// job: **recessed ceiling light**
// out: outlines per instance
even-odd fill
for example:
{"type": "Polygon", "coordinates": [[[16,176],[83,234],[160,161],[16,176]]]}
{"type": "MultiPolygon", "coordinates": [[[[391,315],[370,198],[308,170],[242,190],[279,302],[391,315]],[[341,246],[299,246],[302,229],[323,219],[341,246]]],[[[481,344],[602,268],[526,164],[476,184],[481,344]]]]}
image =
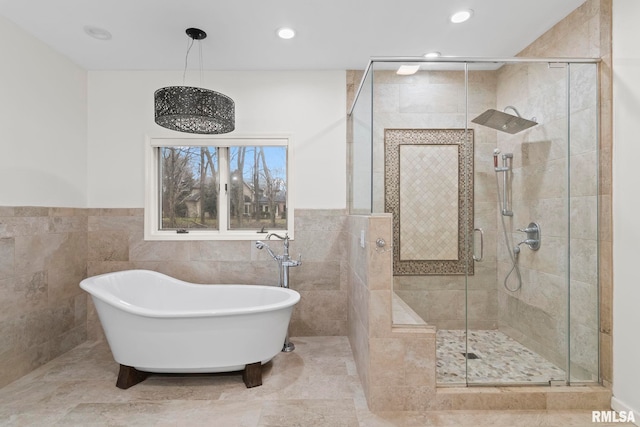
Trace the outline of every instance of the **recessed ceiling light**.
{"type": "Polygon", "coordinates": [[[451,14],[450,21],[453,23],[461,23],[466,21],[470,19],[474,12],[470,9],[466,9],[468,10],[462,10],[457,12],[452,15],[451,14]]]}
{"type": "Polygon", "coordinates": [[[295,35],[295,31],[290,28],[284,27],[277,30],[277,32],[278,36],[283,39],[291,39],[296,36],[295,35]]]}
{"type": "Polygon", "coordinates": [[[419,69],[420,65],[419,64],[417,65],[401,65],[397,71],[396,73],[399,75],[411,75],[416,73],[419,69]]]}
{"type": "Polygon", "coordinates": [[[437,51],[433,51],[435,52],[430,52],[425,54],[424,57],[427,58],[436,58],[441,56],[441,53],[437,51]]]}
{"type": "Polygon", "coordinates": [[[91,37],[100,40],[109,40],[112,38],[112,34],[108,31],[99,27],[89,26],[88,25],[83,27],[85,33],[91,37]]]}

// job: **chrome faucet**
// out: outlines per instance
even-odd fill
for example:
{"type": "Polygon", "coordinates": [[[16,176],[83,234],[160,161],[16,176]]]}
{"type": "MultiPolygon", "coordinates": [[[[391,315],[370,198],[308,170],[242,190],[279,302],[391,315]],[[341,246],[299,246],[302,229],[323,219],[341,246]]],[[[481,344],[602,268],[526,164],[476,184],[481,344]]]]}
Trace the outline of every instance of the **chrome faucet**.
{"type": "MultiPolygon", "coordinates": [[[[279,286],[285,288],[289,288],[289,268],[301,265],[301,254],[297,260],[291,258],[289,254],[289,237],[287,232],[284,236],[274,233],[267,234],[266,239],[270,240],[272,236],[284,241],[284,250],[283,255],[276,255],[264,241],[256,241],[256,245],[257,249],[266,249],[271,257],[278,263],[279,269],[279,286]]],[[[294,344],[290,342],[288,333],[287,333],[282,351],[285,352],[292,352],[295,348],[294,344]]]]}
{"type": "MultiPolygon", "coordinates": [[[[289,254],[289,237],[287,232],[284,236],[275,233],[271,233],[266,236],[267,240],[269,240],[273,237],[283,240],[284,248],[283,254],[280,259],[283,267],[295,267],[301,265],[301,256],[300,254],[298,260],[292,259],[289,254]]],[[[288,288],[288,270],[285,270],[287,274],[286,275],[282,285],[283,287],[288,288]]]]}
{"type": "Polygon", "coordinates": [[[538,223],[530,222],[526,228],[518,228],[517,231],[521,232],[526,233],[526,239],[520,242],[518,245],[526,244],[531,250],[536,251],[540,248],[541,242],[541,229],[538,223]]]}

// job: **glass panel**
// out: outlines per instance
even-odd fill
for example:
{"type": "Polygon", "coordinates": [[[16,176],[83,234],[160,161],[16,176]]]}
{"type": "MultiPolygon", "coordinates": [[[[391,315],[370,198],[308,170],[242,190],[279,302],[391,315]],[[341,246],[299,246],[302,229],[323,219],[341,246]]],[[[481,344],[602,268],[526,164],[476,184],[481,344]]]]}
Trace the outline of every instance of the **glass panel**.
{"type": "Polygon", "coordinates": [[[465,131],[465,77],[464,64],[442,63],[421,63],[419,71],[412,75],[400,75],[396,73],[400,64],[375,64],[373,95],[373,212],[393,212],[394,287],[396,306],[403,311],[403,322],[426,323],[437,327],[437,383],[465,385],[465,273],[468,267],[470,233],[467,226],[472,213],[466,190],[472,181],[470,174],[473,170],[473,136],[465,131]],[[448,230],[450,234],[445,245],[435,241],[443,235],[433,230],[448,230]]]}
{"type": "Polygon", "coordinates": [[[350,214],[370,214],[372,207],[372,173],[371,169],[372,129],[372,80],[373,72],[368,72],[350,118],[352,126],[352,141],[350,145],[350,166],[352,170],[349,196],[350,200],[350,214]]]}
{"type": "Polygon", "coordinates": [[[570,327],[569,331],[570,371],[570,381],[598,381],[599,360],[598,355],[598,173],[598,103],[597,66],[593,64],[571,64],[570,69],[570,109],[571,113],[570,130],[570,198],[570,246],[571,250],[570,287],[570,327]]]}
{"type": "Polygon", "coordinates": [[[567,66],[551,66],[545,63],[513,63],[487,70],[482,69],[483,64],[470,64],[469,79],[469,125],[476,132],[475,211],[475,228],[482,228],[484,235],[484,257],[482,262],[476,262],[476,273],[468,276],[467,291],[468,347],[469,351],[467,379],[469,384],[549,384],[550,380],[565,381],[567,360],[568,237],[568,127],[567,66]],[[535,234],[536,225],[541,231],[535,234]]]}
{"type": "Polygon", "coordinates": [[[283,146],[243,146],[229,148],[230,167],[229,192],[229,229],[287,229],[287,148],[283,146]]]}
{"type": "Polygon", "coordinates": [[[474,134],[473,204],[474,230],[469,239],[474,249],[473,271],[469,267],[466,279],[466,334],[466,353],[459,356],[465,361],[467,370],[466,379],[469,384],[488,383],[499,383],[504,370],[504,364],[499,353],[508,341],[508,337],[498,329],[498,303],[499,291],[497,250],[499,242],[503,244],[501,227],[498,215],[500,208],[497,203],[499,198],[496,186],[497,180],[501,180],[502,175],[495,172],[493,156],[498,144],[498,132],[490,127],[474,123],[488,110],[497,108],[499,70],[506,66],[502,64],[469,64],[467,78],[467,115],[466,128],[474,134]]]}
{"type": "Polygon", "coordinates": [[[218,229],[218,155],[216,147],[191,147],[160,147],[160,168],[162,181],[160,190],[161,216],[161,229],[165,230],[182,229],[218,229]]]}

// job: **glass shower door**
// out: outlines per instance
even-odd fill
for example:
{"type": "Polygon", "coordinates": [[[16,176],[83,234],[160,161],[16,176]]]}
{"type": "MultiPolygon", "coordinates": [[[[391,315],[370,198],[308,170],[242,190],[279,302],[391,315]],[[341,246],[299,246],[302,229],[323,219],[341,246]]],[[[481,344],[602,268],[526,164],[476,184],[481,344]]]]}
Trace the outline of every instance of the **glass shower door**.
{"type": "Polygon", "coordinates": [[[567,364],[568,229],[568,83],[566,66],[552,67],[545,63],[480,64],[468,64],[467,81],[467,127],[475,136],[473,216],[475,232],[470,238],[476,254],[483,248],[482,260],[474,262],[466,277],[466,352],[461,356],[465,358],[467,384],[548,384],[552,381],[565,381],[567,364]]]}
{"type": "Polygon", "coordinates": [[[597,381],[598,375],[598,191],[597,66],[593,64],[562,64],[519,60],[500,62],[419,63],[421,69],[412,76],[397,75],[398,62],[374,64],[361,95],[366,101],[354,115],[353,156],[352,170],[362,172],[352,177],[350,207],[353,212],[390,212],[393,219],[393,288],[396,296],[424,322],[437,328],[437,384],[442,385],[524,385],[597,381]]]}
{"type": "Polygon", "coordinates": [[[599,378],[599,264],[599,248],[601,243],[606,246],[606,242],[600,242],[599,233],[600,203],[601,198],[607,204],[610,200],[609,196],[600,193],[599,184],[599,141],[598,68],[597,64],[569,64],[568,74],[570,83],[569,100],[570,119],[569,128],[570,141],[569,150],[569,234],[570,256],[569,289],[569,319],[568,342],[569,379],[571,383],[598,382],[599,378]]]}

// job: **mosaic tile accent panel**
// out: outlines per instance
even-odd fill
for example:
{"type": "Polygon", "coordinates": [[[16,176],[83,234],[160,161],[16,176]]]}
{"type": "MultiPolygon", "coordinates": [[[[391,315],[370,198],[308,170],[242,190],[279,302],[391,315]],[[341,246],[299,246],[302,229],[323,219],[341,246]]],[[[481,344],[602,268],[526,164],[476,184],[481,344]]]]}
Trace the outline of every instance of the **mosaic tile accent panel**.
{"type": "Polygon", "coordinates": [[[474,266],[472,261],[473,207],[474,168],[473,163],[473,129],[385,129],[385,212],[393,213],[393,275],[429,275],[474,274],[474,266]],[[430,154],[420,158],[413,158],[410,163],[408,157],[419,152],[410,148],[404,158],[401,172],[401,154],[407,147],[440,148],[445,150],[423,151],[430,154]],[[403,209],[410,205],[414,209],[420,203],[421,207],[409,217],[409,228],[403,235],[402,228],[408,226],[402,222],[403,209]],[[456,195],[457,210],[451,211],[451,199],[440,197],[444,185],[456,195]],[[456,225],[455,236],[442,236],[451,227],[442,220],[447,215],[454,218],[456,225]],[[445,253],[433,253],[433,249],[443,249],[441,240],[458,242],[455,249],[445,248],[445,253]],[[448,149],[455,147],[457,154],[456,162],[438,159],[438,155],[449,155],[448,149]],[[442,176],[434,182],[433,177],[444,174],[445,168],[451,169],[447,179],[457,180],[455,187],[450,183],[443,184],[442,176]],[[418,240],[422,239],[421,246],[417,247],[414,239],[404,242],[413,231],[418,240]],[[442,203],[421,211],[423,205],[435,201],[442,203]],[[420,202],[403,201],[403,195],[410,198],[420,202]],[[436,231],[429,235],[420,226],[436,231]],[[411,170],[406,180],[404,175],[408,165],[411,170]],[[410,245],[408,250],[402,250],[404,244],[410,245]],[[418,173],[420,168],[430,171],[418,173]],[[403,185],[411,185],[403,190],[403,185]]]}
{"type": "Polygon", "coordinates": [[[458,254],[458,145],[432,145],[420,144],[418,145],[400,145],[400,260],[457,260],[458,254]]]}
{"type": "MultiPolygon", "coordinates": [[[[470,356],[468,360],[468,382],[479,384],[512,383],[546,383],[550,380],[565,380],[565,372],[544,358],[498,330],[470,330],[468,339],[470,356]],[[478,357],[472,359],[471,353],[478,357]]],[[[438,330],[436,335],[437,379],[437,384],[465,384],[465,330],[438,330]]]]}

